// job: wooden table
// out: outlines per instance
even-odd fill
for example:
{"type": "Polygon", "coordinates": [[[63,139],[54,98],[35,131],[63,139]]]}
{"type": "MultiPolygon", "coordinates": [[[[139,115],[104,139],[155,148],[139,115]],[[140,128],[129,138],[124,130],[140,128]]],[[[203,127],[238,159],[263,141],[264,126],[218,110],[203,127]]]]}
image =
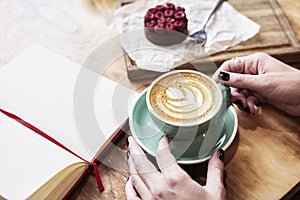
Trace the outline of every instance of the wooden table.
{"type": "MultiPolygon", "coordinates": [[[[268,106],[264,106],[261,115],[252,116],[236,109],[238,114],[239,126],[237,135],[233,143],[225,153],[225,180],[228,199],[279,199],[284,195],[295,185],[299,182],[300,178],[300,118],[289,116],[282,112],[268,106]]],[[[97,191],[93,175],[86,178],[71,195],[69,199],[125,199],[124,188],[127,178],[129,174],[126,167],[126,159],[113,149],[106,156],[107,163],[115,166],[117,159],[119,168],[125,170],[121,171],[110,168],[106,165],[100,165],[99,169],[102,174],[102,179],[106,188],[100,195],[97,191]]],[[[285,41],[281,41],[275,45],[267,42],[265,48],[270,54],[274,53],[280,57],[286,53],[287,58],[291,52],[297,52],[297,48],[290,46],[289,39],[285,41]],[[278,48],[282,48],[282,54],[278,54],[278,48]],[[277,51],[273,50],[277,48],[277,51]]],[[[207,163],[203,163],[198,165],[186,166],[182,166],[195,180],[204,185],[205,181],[207,163]]],[[[114,78],[131,87],[137,87],[138,84],[129,81],[122,73],[124,66],[117,66],[111,68],[107,75],[114,74],[114,78]]],[[[256,43],[252,40],[227,50],[227,54],[232,56],[237,54],[237,52],[246,46],[250,46],[256,43]]],[[[130,131],[128,131],[116,144],[126,151],[126,139],[130,131]]],[[[299,67],[300,60],[295,59],[296,53],[290,61],[295,67],[299,67]]],[[[255,52],[258,50],[251,49],[248,51],[241,51],[239,55],[245,54],[249,52],[255,52]]],[[[267,31],[259,37],[266,38],[268,35],[267,31]]],[[[222,60],[222,56],[216,55],[215,60],[222,60]]],[[[293,1],[294,6],[300,6],[300,3],[296,4],[293,1]]],[[[246,8],[239,8],[245,12],[246,8]]],[[[263,29],[269,29],[264,26],[263,29]]],[[[285,34],[280,36],[284,38],[285,34]]],[[[271,18],[270,20],[276,20],[271,18]]]]}
{"type": "MultiPolygon", "coordinates": [[[[295,185],[300,181],[300,118],[290,116],[270,106],[264,106],[260,115],[251,115],[236,109],[238,115],[239,125],[235,140],[225,153],[225,180],[228,199],[279,199],[284,195],[295,185]]],[[[112,33],[103,20],[102,14],[96,11],[87,0],[73,0],[77,2],[70,5],[62,0],[59,5],[49,1],[35,1],[39,3],[29,8],[39,7],[51,8],[55,10],[54,14],[49,16],[49,12],[44,13],[40,10],[22,15],[16,15],[16,10],[21,8],[15,5],[11,6],[7,1],[1,1],[0,6],[2,18],[0,25],[0,68],[32,43],[40,44],[56,52],[65,56],[78,63],[83,64],[86,57],[112,33]],[[66,13],[68,21],[58,22],[58,18],[66,13]],[[38,26],[39,20],[43,23],[42,27],[38,26]],[[37,14],[41,18],[36,18],[33,14],[37,14]]],[[[300,68],[300,58],[298,52],[297,42],[300,41],[299,13],[300,7],[300,2],[291,0],[278,0],[284,11],[279,8],[277,17],[292,27],[285,27],[285,32],[280,34],[283,40],[276,43],[267,40],[268,34],[272,34],[268,28],[274,27],[274,24],[265,24],[263,33],[256,38],[232,48],[220,55],[215,55],[214,59],[218,62],[235,55],[242,55],[263,50],[288,62],[295,67],[300,68]],[[255,48],[255,45],[270,44],[260,48],[255,48]],[[282,18],[282,14],[286,14],[286,18],[282,18]],[[256,43],[261,40],[261,44],[256,43]]],[[[124,187],[129,174],[127,169],[126,158],[111,148],[104,157],[108,164],[114,163],[115,169],[101,163],[98,167],[106,190],[100,194],[97,187],[94,175],[86,176],[75,189],[68,198],[73,199],[125,199],[124,187]]],[[[105,72],[105,75],[135,89],[139,85],[127,79],[124,62],[121,61],[105,72]]],[[[182,166],[194,179],[203,185],[205,181],[207,162],[198,165],[182,166]]],[[[238,0],[229,0],[238,10],[248,16],[253,16],[255,4],[250,9],[240,4],[238,0]]],[[[127,134],[123,134],[115,143],[126,152],[126,142],[127,134]]],[[[267,6],[268,0],[255,0],[256,3],[263,2],[263,6],[267,6]]],[[[271,16],[269,22],[276,19],[271,16]]],[[[278,32],[283,31],[279,27],[278,32]]]]}
{"type": "MultiPolygon", "coordinates": [[[[225,180],[228,199],[278,199],[284,195],[295,185],[300,181],[300,158],[299,154],[300,146],[300,118],[292,117],[269,106],[264,106],[261,115],[254,116],[243,112],[236,109],[238,114],[239,126],[237,135],[233,143],[225,153],[225,180]]],[[[105,165],[100,165],[99,169],[102,174],[102,179],[106,188],[101,194],[97,193],[93,175],[86,178],[71,195],[69,199],[125,199],[124,194],[124,187],[129,174],[126,167],[126,159],[113,149],[105,155],[108,162],[115,166],[115,160],[118,160],[118,167],[125,169],[122,171],[115,170],[105,165]]],[[[198,165],[186,166],[182,166],[195,180],[202,184],[206,183],[205,182],[207,162],[198,165]]],[[[266,48],[271,54],[275,48],[281,48],[288,53],[294,51],[293,47],[289,46],[289,42],[287,39],[286,44],[281,43],[276,47],[271,45],[266,48]],[[279,46],[284,44],[286,48],[279,46]]],[[[252,40],[248,43],[239,45],[226,52],[230,55],[234,55],[245,46],[254,45],[255,41],[252,40]]],[[[129,130],[116,144],[126,151],[126,139],[130,132],[129,130]]],[[[107,73],[107,75],[114,74],[114,78],[118,77],[122,77],[119,66],[107,73]]],[[[138,87],[132,82],[128,81],[128,79],[116,78],[129,86],[138,87]]],[[[300,67],[295,60],[293,55],[292,63],[296,67],[300,67]]],[[[222,56],[216,55],[216,60],[222,60],[222,56]]],[[[285,53],[279,54],[277,50],[276,55],[281,56],[285,53]]],[[[242,51],[241,56],[249,51],[242,51]]],[[[267,37],[267,34],[259,37],[267,37]]],[[[241,7],[242,11],[247,9],[241,7]]],[[[296,5],[300,6],[300,2],[296,5]]],[[[252,49],[253,52],[258,51],[252,49]]],[[[267,27],[262,28],[267,30],[267,27]]]]}

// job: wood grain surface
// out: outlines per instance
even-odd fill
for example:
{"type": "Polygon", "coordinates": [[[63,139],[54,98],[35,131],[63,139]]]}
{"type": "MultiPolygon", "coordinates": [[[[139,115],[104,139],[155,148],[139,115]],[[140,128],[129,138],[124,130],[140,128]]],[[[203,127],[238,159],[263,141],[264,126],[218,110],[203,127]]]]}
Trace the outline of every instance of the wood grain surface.
{"type": "MultiPolygon", "coordinates": [[[[236,109],[239,121],[238,133],[233,143],[225,153],[225,181],[228,199],[279,199],[300,181],[300,118],[290,116],[269,106],[264,106],[260,115],[251,115],[236,109]]],[[[113,31],[106,24],[105,18],[109,15],[103,11],[99,12],[91,0],[55,0],[51,1],[41,0],[32,0],[27,2],[14,0],[1,0],[0,5],[0,68],[32,44],[39,44],[80,64],[87,65],[86,58],[100,45],[114,35],[113,31]]],[[[277,7],[277,1],[271,0],[259,0],[250,1],[228,0],[232,5],[255,21],[262,21],[264,29],[261,35],[231,49],[227,51],[227,56],[240,55],[247,53],[261,51],[263,45],[269,44],[268,51],[284,59],[291,61],[294,67],[300,68],[300,58],[297,54],[297,48],[290,38],[291,36],[299,41],[300,37],[300,2],[291,0],[277,0],[283,9],[276,8],[278,12],[276,18],[270,11],[270,6],[277,7]],[[285,20],[290,23],[289,32],[282,33],[282,23],[286,24],[285,20]],[[286,18],[281,16],[285,13],[286,18]],[[243,47],[247,47],[246,52],[243,47]],[[269,4],[270,1],[275,4],[269,4]]],[[[115,144],[121,149],[111,148],[103,158],[103,163],[99,165],[99,169],[105,189],[101,194],[98,190],[93,174],[87,175],[80,183],[67,199],[88,200],[96,199],[119,200],[126,199],[124,189],[126,181],[129,175],[125,155],[127,149],[126,138],[131,132],[127,131],[115,144]]],[[[104,70],[106,76],[129,87],[140,90],[150,83],[132,83],[127,76],[124,60],[120,57],[112,63],[109,69],[104,70]]],[[[205,184],[207,162],[198,165],[182,166],[198,183],[205,184]]],[[[92,70],[104,72],[95,66],[92,70]]],[[[104,5],[113,7],[116,5],[108,3],[104,5]]],[[[219,60],[225,59],[220,54],[219,60]]],[[[99,65],[96,58],[94,65],[99,65]]],[[[99,52],[106,52],[102,48],[99,52]]]]}
{"type": "Polygon", "coordinates": [[[285,14],[288,21],[290,23],[293,30],[297,38],[299,42],[300,40],[300,25],[299,21],[300,15],[299,9],[300,11],[300,6],[299,2],[292,0],[278,0],[278,2],[284,13],[285,14]]]}
{"type": "Polygon", "coordinates": [[[228,2],[230,3],[239,11],[257,23],[261,26],[261,30],[257,35],[250,39],[236,46],[232,47],[221,53],[216,55],[215,60],[217,61],[221,61],[228,58],[227,54],[231,56],[237,53],[240,55],[245,55],[250,53],[254,51],[263,51],[280,58],[287,62],[294,62],[298,59],[296,55],[299,55],[300,49],[299,51],[300,46],[299,41],[284,14],[282,9],[276,0],[264,0],[244,1],[232,0],[228,2]],[[285,56],[290,54],[294,54],[294,58],[285,56]]]}

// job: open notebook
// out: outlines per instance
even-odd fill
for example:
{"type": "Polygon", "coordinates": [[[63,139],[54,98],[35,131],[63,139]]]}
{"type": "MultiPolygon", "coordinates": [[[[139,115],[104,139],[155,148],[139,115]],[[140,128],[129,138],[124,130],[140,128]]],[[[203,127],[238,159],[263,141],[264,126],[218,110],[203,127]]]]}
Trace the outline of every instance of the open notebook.
{"type": "MultiPolygon", "coordinates": [[[[97,168],[93,163],[98,156],[116,135],[128,117],[127,105],[134,93],[133,91],[78,65],[63,57],[52,53],[42,47],[32,46],[0,70],[0,161],[0,198],[15,199],[43,199],[47,198],[60,199],[64,197],[90,166],[97,168]]],[[[100,191],[102,188],[101,179],[97,179],[100,191]]]]}

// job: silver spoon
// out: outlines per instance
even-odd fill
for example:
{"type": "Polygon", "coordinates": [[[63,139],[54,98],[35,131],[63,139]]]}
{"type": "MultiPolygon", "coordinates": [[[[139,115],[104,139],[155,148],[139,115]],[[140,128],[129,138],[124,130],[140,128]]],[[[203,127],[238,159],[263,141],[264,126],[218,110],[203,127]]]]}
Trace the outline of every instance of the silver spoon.
{"type": "Polygon", "coordinates": [[[207,35],[205,30],[206,26],[207,25],[209,21],[212,16],[222,4],[225,0],[219,0],[208,17],[202,29],[190,35],[189,34],[189,38],[186,42],[186,43],[191,44],[191,43],[194,44],[206,45],[205,44],[207,40],[207,35]]]}

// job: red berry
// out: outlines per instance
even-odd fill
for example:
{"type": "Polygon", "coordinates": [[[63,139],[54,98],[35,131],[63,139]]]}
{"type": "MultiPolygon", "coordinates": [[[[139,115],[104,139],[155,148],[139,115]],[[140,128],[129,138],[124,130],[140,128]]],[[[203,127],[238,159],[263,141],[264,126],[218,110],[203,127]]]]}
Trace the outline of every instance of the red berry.
{"type": "Polygon", "coordinates": [[[156,9],[154,8],[150,8],[148,11],[148,12],[153,13],[157,12],[156,11],[156,9]]]}
{"type": "Polygon", "coordinates": [[[158,5],[155,7],[157,11],[164,11],[165,10],[165,6],[161,5],[158,5]]]}
{"type": "Polygon", "coordinates": [[[157,11],[155,14],[155,18],[159,19],[160,18],[164,17],[164,15],[162,11],[157,11]]]}
{"type": "Polygon", "coordinates": [[[174,15],[174,10],[165,10],[164,12],[164,16],[167,17],[173,17],[174,15]]]}
{"type": "Polygon", "coordinates": [[[166,9],[173,10],[175,10],[175,5],[172,3],[167,3],[166,5],[166,9]]]}
{"type": "Polygon", "coordinates": [[[178,6],[176,9],[176,11],[183,11],[184,13],[185,9],[185,8],[178,6]]]}
{"type": "Polygon", "coordinates": [[[182,41],[183,37],[181,38],[177,36],[175,38],[171,31],[177,31],[185,33],[187,26],[187,20],[185,10],[185,8],[179,6],[177,7],[172,3],[167,3],[164,5],[158,5],[148,10],[144,17],[144,21],[146,37],[151,41],[155,43],[167,45],[177,41],[182,41]],[[165,39],[165,37],[157,37],[151,34],[155,34],[163,36],[167,36],[168,39],[165,39]],[[168,40],[170,41],[165,41],[168,40]]]}
{"type": "Polygon", "coordinates": [[[185,11],[177,11],[174,16],[175,16],[175,19],[184,19],[186,16],[184,12],[185,11]]]}
{"type": "Polygon", "coordinates": [[[174,18],[168,17],[166,20],[167,23],[172,23],[176,20],[174,18]]]}
{"type": "Polygon", "coordinates": [[[146,22],[146,27],[154,27],[156,25],[156,21],[152,20],[148,22],[146,22]]]}
{"type": "Polygon", "coordinates": [[[156,25],[156,27],[161,28],[165,28],[165,24],[159,23],[156,25]]]}
{"type": "Polygon", "coordinates": [[[175,30],[180,31],[180,32],[184,31],[185,27],[186,29],[186,25],[185,21],[181,20],[176,20],[173,24],[175,30]]]}
{"type": "Polygon", "coordinates": [[[147,12],[147,13],[144,17],[144,23],[148,22],[154,19],[155,17],[156,16],[152,13],[147,12]]]}
{"type": "Polygon", "coordinates": [[[166,24],[167,20],[166,19],[162,17],[163,18],[159,18],[157,21],[158,24],[166,24]]]}
{"type": "Polygon", "coordinates": [[[174,30],[174,27],[172,23],[167,23],[165,26],[167,30],[174,30]]]}

